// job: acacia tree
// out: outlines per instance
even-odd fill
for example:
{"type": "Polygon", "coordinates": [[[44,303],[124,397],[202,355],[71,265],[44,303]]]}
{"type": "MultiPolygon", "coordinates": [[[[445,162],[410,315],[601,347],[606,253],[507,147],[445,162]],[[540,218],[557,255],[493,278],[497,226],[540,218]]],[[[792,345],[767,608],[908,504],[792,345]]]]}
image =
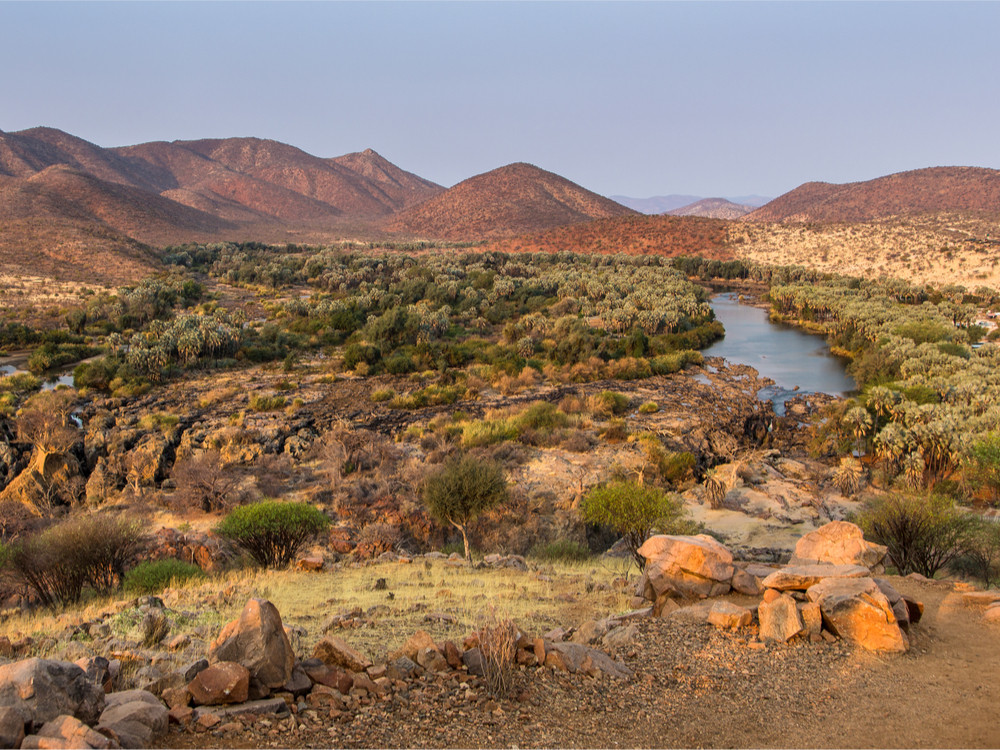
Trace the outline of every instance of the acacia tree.
{"type": "Polygon", "coordinates": [[[470,455],[450,459],[439,471],[426,478],[423,490],[423,499],[433,517],[441,523],[450,524],[462,533],[466,561],[470,564],[472,560],[467,531],[468,524],[484,511],[506,501],[509,496],[507,483],[502,467],[496,462],[479,459],[470,455]]]}

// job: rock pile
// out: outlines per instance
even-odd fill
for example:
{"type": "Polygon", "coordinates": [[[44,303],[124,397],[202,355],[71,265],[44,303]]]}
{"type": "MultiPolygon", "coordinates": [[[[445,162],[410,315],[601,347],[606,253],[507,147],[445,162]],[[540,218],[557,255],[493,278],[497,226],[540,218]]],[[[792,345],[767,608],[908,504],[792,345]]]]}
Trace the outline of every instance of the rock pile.
{"type": "MultiPolygon", "coordinates": [[[[765,641],[786,642],[798,636],[815,640],[838,637],[873,651],[904,652],[910,647],[907,635],[910,624],[919,621],[922,605],[899,594],[887,581],[872,576],[881,571],[887,548],[864,541],[861,529],[847,522],[833,521],[801,538],[790,564],[780,569],[735,563],[732,554],[716,540],[706,536],[653,536],[638,551],[647,560],[637,594],[653,603],[653,613],[662,616],[678,609],[675,599],[717,597],[733,591],[753,595],[764,593],[756,611],[760,639],[765,641]]],[[[751,610],[726,602],[715,602],[707,612],[706,620],[717,627],[735,629],[751,625],[753,618],[751,610]]]]}

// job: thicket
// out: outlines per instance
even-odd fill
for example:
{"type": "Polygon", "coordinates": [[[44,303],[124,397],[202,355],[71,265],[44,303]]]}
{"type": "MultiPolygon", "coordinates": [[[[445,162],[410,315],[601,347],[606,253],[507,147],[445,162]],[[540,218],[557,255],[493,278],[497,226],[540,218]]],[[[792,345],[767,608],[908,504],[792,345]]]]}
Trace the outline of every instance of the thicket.
{"type": "Polygon", "coordinates": [[[159,594],[168,586],[180,584],[188,581],[206,579],[206,575],[197,565],[173,558],[168,558],[154,561],[143,561],[128,571],[123,578],[122,588],[128,592],[138,594],[159,594]]]}

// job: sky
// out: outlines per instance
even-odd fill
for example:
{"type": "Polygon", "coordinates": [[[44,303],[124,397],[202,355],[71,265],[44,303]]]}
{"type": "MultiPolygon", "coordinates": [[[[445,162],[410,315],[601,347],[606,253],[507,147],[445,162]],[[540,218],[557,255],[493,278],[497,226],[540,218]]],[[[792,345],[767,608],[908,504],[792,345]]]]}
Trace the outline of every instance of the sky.
{"type": "Polygon", "coordinates": [[[526,160],[600,193],[644,197],[667,194],[776,196],[808,181],[850,182],[928,166],[961,165],[1000,168],[1000,2],[813,2],[214,2],[0,2],[0,130],[13,131],[41,125],[55,127],[106,147],[161,140],[240,136],[273,138],[325,158],[372,147],[396,165],[446,186],[508,163],[526,160]]]}

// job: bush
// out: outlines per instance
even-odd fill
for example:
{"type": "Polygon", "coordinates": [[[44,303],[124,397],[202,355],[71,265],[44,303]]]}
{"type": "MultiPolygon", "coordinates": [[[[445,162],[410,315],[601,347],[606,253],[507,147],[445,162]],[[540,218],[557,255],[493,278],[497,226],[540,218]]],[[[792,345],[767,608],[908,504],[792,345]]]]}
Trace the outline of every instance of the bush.
{"type": "Polygon", "coordinates": [[[251,397],[250,402],[250,408],[255,411],[259,412],[274,411],[282,408],[286,405],[287,401],[286,397],[278,395],[267,396],[265,395],[256,395],[251,397]]]}
{"type": "Polygon", "coordinates": [[[969,451],[969,465],[968,478],[972,484],[984,492],[989,502],[993,504],[1000,502],[1000,433],[992,433],[973,444],[969,451]]]}
{"type": "Polygon", "coordinates": [[[518,429],[507,420],[501,419],[470,421],[462,426],[462,445],[466,448],[482,447],[515,439],[518,435],[518,429]]]}
{"type": "Polygon", "coordinates": [[[629,401],[628,397],[620,393],[609,391],[603,391],[590,398],[589,403],[590,409],[595,415],[606,416],[624,414],[627,410],[629,405],[629,401]]]}
{"type": "Polygon", "coordinates": [[[684,519],[684,509],[679,499],[659,489],[630,482],[617,481],[591,489],[583,499],[580,507],[583,520],[593,525],[609,527],[622,536],[637,563],[642,566],[644,562],[637,550],[656,528],[662,533],[687,533],[691,524],[684,519]]]}
{"type": "Polygon", "coordinates": [[[215,529],[217,533],[231,540],[254,558],[264,568],[279,568],[287,565],[306,541],[329,525],[329,520],[321,511],[307,504],[276,501],[264,501],[237,508],[229,513],[215,529]]]}
{"type": "Polygon", "coordinates": [[[977,518],[971,525],[963,546],[962,553],[958,560],[962,567],[981,579],[987,588],[1000,579],[1000,523],[977,518]]]}
{"type": "Polygon", "coordinates": [[[548,402],[540,401],[534,403],[516,417],[515,422],[519,429],[529,429],[548,433],[567,426],[569,421],[568,416],[555,405],[548,402]]]}
{"type": "Polygon", "coordinates": [[[91,515],[68,520],[12,544],[9,551],[8,568],[15,579],[33,592],[44,606],[68,605],[78,602],[88,584],[99,593],[107,593],[123,579],[126,570],[142,552],[145,546],[144,523],[121,516],[91,515]]]}
{"type": "Polygon", "coordinates": [[[502,468],[498,463],[467,455],[452,459],[425,480],[422,497],[433,517],[441,523],[453,526],[462,533],[466,559],[471,563],[470,547],[467,532],[467,524],[485,510],[507,500],[508,496],[507,482],[502,468]]]}
{"type": "Polygon", "coordinates": [[[544,545],[535,545],[529,553],[531,557],[546,561],[563,561],[576,562],[591,559],[592,553],[588,545],[567,539],[561,539],[544,545]]]}
{"type": "Polygon", "coordinates": [[[638,408],[639,413],[644,414],[651,414],[659,412],[659,407],[657,403],[653,401],[649,401],[644,403],[638,408]]]}
{"type": "Polygon", "coordinates": [[[955,506],[953,500],[935,495],[927,496],[894,494],[868,503],[856,518],[856,522],[863,530],[867,539],[888,547],[888,557],[901,576],[915,572],[930,578],[959,555],[964,549],[972,529],[973,518],[955,506]]]}
{"type": "Polygon", "coordinates": [[[171,585],[176,585],[187,581],[207,578],[206,574],[196,565],[177,559],[169,558],[155,561],[145,561],[128,571],[124,577],[122,586],[125,591],[136,594],[158,594],[171,585]]]}

